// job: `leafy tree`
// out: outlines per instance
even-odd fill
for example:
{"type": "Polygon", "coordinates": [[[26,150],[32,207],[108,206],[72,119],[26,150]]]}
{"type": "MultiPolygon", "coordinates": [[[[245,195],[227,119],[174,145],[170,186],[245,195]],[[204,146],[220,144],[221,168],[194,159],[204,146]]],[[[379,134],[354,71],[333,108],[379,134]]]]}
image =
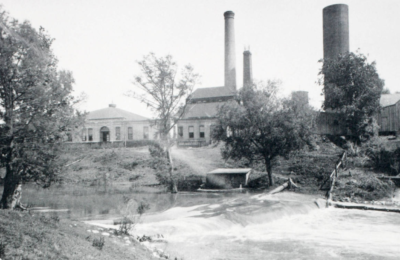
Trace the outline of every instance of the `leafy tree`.
{"type": "Polygon", "coordinates": [[[383,88],[381,94],[391,94],[390,89],[388,88],[383,88]]]}
{"type": "Polygon", "coordinates": [[[269,180],[270,185],[273,185],[272,168],[272,161],[278,156],[287,156],[292,152],[300,149],[310,142],[310,137],[312,124],[313,114],[312,110],[306,105],[300,106],[297,102],[279,99],[276,94],[280,83],[269,81],[267,85],[258,87],[255,85],[246,87],[241,89],[238,94],[237,100],[233,100],[221,106],[218,112],[218,123],[213,134],[213,138],[218,141],[223,141],[224,145],[222,152],[223,158],[239,159],[245,158],[251,162],[258,161],[262,161],[265,165],[269,180]]]}
{"type": "Polygon", "coordinates": [[[171,192],[177,192],[177,184],[173,177],[174,166],[170,150],[172,144],[170,136],[170,132],[175,125],[177,120],[182,117],[186,106],[186,102],[200,76],[195,73],[193,69],[190,65],[186,65],[181,72],[180,79],[177,79],[178,69],[176,62],[174,62],[172,56],[168,55],[164,57],[157,57],[154,53],[150,53],[138,62],[141,72],[141,76],[136,76],[134,84],[143,94],[132,92],[132,96],[144,103],[157,115],[155,122],[159,132],[162,146],[166,152],[165,152],[169,165],[168,170],[171,182],[171,192]]]}
{"type": "Polygon", "coordinates": [[[368,63],[367,57],[358,52],[338,56],[336,59],[322,60],[323,64],[321,71],[319,73],[320,77],[319,84],[324,86],[323,91],[325,98],[322,109],[335,111],[344,121],[346,126],[350,133],[346,138],[354,145],[359,145],[363,139],[373,135],[377,128],[377,125],[374,116],[380,109],[379,101],[383,88],[384,82],[378,75],[375,62],[368,63]]]}
{"type": "Polygon", "coordinates": [[[52,39],[48,36],[42,27],[38,32],[27,22],[20,23],[16,20],[11,20],[5,11],[0,11],[0,118],[3,123],[0,126],[0,165],[6,169],[4,181],[4,189],[0,203],[1,208],[14,208],[20,206],[22,183],[28,181],[33,181],[45,187],[57,179],[56,175],[61,166],[57,158],[60,145],[64,139],[67,131],[73,124],[78,122],[72,107],[74,100],[71,94],[74,81],[71,73],[66,71],[57,72],[57,61],[51,50],[52,39]]]}

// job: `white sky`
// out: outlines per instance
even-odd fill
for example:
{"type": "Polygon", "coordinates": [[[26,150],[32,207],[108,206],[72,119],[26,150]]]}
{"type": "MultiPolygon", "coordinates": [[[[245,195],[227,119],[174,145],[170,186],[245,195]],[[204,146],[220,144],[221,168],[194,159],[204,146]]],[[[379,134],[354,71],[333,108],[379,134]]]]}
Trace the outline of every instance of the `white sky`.
{"type": "Polygon", "coordinates": [[[322,24],[322,9],[330,4],[344,3],[349,5],[350,41],[350,51],[356,51],[359,47],[361,52],[369,55],[370,61],[376,61],[379,74],[385,81],[391,92],[400,91],[400,1],[396,0],[379,1],[373,0],[336,1],[326,0],[259,0],[222,1],[214,0],[141,0],[1,0],[3,7],[12,17],[21,20],[29,20],[35,28],[43,26],[55,40],[53,47],[54,52],[59,60],[59,69],[72,70],[76,83],[74,89],[77,94],[85,92],[89,98],[80,108],[87,111],[105,108],[113,101],[119,108],[149,117],[152,113],[136,100],[123,95],[129,90],[134,90],[133,79],[139,72],[136,62],[149,52],[153,52],[160,57],[170,53],[180,66],[190,63],[202,77],[201,87],[224,86],[224,11],[231,10],[235,12],[235,21],[237,80],[239,87],[243,80],[243,47],[250,45],[253,61],[253,77],[258,80],[277,79],[283,81],[282,90],[286,95],[295,90],[304,90],[309,92],[310,102],[318,109],[321,105],[321,87],[316,84],[321,64],[317,61],[323,57],[322,24]]]}

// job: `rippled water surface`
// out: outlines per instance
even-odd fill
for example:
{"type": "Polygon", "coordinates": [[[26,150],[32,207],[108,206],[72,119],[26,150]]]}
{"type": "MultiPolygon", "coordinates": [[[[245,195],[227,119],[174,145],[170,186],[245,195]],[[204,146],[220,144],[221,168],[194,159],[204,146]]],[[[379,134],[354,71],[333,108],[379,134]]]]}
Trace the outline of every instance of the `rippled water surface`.
{"type": "Polygon", "coordinates": [[[93,222],[107,226],[114,217],[122,216],[124,205],[124,197],[149,203],[153,209],[142,218],[142,223],[137,225],[134,232],[139,235],[144,234],[148,235],[163,234],[165,240],[151,245],[188,260],[193,259],[199,260],[214,259],[400,259],[400,214],[357,210],[333,209],[319,209],[314,202],[315,196],[303,195],[287,192],[271,196],[260,194],[241,193],[237,194],[197,193],[182,193],[177,195],[152,193],[100,194],[68,194],[61,192],[41,196],[40,192],[28,197],[34,201],[41,201],[40,206],[67,207],[72,210],[68,217],[93,220],[93,222]]]}

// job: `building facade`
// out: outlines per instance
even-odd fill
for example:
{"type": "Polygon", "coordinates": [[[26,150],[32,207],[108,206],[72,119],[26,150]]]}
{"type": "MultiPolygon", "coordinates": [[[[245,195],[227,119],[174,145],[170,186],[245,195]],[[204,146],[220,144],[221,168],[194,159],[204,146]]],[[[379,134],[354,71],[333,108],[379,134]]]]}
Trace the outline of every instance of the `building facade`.
{"type": "MultiPolygon", "coordinates": [[[[224,63],[225,69],[225,86],[217,87],[202,88],[196,89],[190,97],[184,114],[177,124],[176,134],[178,146],[203,146],[211,143],[211,137],[213,129],[217,122],[217,115],[219,107],[229,101],[233,100],[237,90],[236,77],[235,39],[234,26],[234,20],[235,14],[231,11],[224,12],[225,32],[225,39],[224,43],[225,51],[224,63]]],[[[247,49],[243,54],[244,71],[243,86],[248,85],[252,83],[252,73],[251,52],[247,49]]]]}
{"type": "Polygon", "coordinates": [[[142,140],[152,140],[157,138],[157,133],[156,128],[151,120],[145,117],[117,108],[115,104],[110,104],[108,108],[106,108],[90,112],[86,118],[84,127],[75,133],[70,140],[75,143],[113,143],[122,145],[126,145],[127,143],[142,140]]]}
{"type": "Polygon", "coordinates": [[[211,143],[211,135],[214,127],[217,122],[217,114],[219,107],[223,105],[226,102],[233,99],[235,93],[232,89],[224,87],[212,87],[210,88],[201,88],[194,91],[189,100],[184,114],[177,124],[177,129],[176,133],[177,143],[178,146],[203,146],[211,143]]]}
{"type": "Polygon", "coordinates": [[[381,94],[380,104],[381,108],[380,112],[377,116],[377,120],[379,127],[380,125],[379,133],[383,135],[389,134],[393,134],[397,135],[400,131],[400,94],[381,94]]]}

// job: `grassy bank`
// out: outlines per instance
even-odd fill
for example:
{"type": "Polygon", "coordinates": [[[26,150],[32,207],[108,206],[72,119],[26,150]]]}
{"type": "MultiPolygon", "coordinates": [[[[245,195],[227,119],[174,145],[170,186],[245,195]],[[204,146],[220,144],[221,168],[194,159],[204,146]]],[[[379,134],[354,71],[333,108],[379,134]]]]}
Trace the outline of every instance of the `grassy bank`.
{"type": "Polygon", "coordinates": [[[62,219],[60,220],[56,215],[46,216],[33,216],[26,212],[0,210],[0,258],[4,260],[25,259],[98,259],[154,259],[151,252],[133,240],[131,244],[128,245],[116,237],[105,237],[100,234],[93,234],[86,232],[93,227],[77,222],[62,219]]]}
{"type": "MultiPolygon", "coordinates": [[[[294,191],[307,194],[315,194],[321,196],[325,195],[330,186],[329,178],[344,150],[340,148],[328,141],[320,141],[318,144],[318,149],[313,151],[303,151],[295,155],[288,159],[280,158],[276,161],[273,169],[276,185],[282,184],[290,177],[294,182],[298,184],[299,188],[294,191]]],[[[371,159],[367,157],[365,152],[368,148],[364,148],[358,156],[349,157],[345,169],[340,169],[340,173],[335,186],[333,197],[333,201],[359,202],[391,199],[396,185],[391,181],[378,179],[384,173],[375,167],[371,167],[371,159]]],[[[251,176],[250,185],[255,188],[268,188],[268,179],[265,172],[259,172],[251,176]]],[[[387,146],[389,146],[382,137],[379,141],[383,143],[387,146]]],[[[262,169],[259,164],[259,169],[262,169]]]]}
{"type": "MultiPolygon", "coordinates": [[[[146,146],[141,148],[83,149],[70,150],[63,156],[73,163],[66,168],[62,176],[65,182],[93,186],[103,190],[113,187],[113,183],[122,182],[130,182],[132,187],[147,185],[158,184],[159,180],[155,177],[157,171],[146,146]]],[[[333,170],[337,161],[343,152],[343,150],[326,139],[316,138],[316,149],[311,151],[302,151],[288,158],[279,158],[274,162],[273,169],[276,185],[280,185],[290,177],[301,187],[295,191],[310,194],[325,195],[327,188],[322,185],[333,170]]],[[[220,154],[220,147],[210,147],[196,148],[174,148],[173,153],[175,164],[175,173],[177,177],[180,190],[196,190],[204,179],[207,172],[219,167],[252,167],[256,171],[250,178],[250,188],[257,189],[269,189],[267,176],[264,170],[265,166],[260,164],[247,165],[245,161],[223,160],[220,154]]],[[[378,200],[390,197],[394,188],[391,182],[379,180],[376,176],[380,176],[381,172],[371,169],[365,157],[350,157],[343,179],[338,181],[334,199],[341,201],[351,201],[378,200]]],[[[388,146],[387,140],[382,138],[378,141],[388,146]]]]}

